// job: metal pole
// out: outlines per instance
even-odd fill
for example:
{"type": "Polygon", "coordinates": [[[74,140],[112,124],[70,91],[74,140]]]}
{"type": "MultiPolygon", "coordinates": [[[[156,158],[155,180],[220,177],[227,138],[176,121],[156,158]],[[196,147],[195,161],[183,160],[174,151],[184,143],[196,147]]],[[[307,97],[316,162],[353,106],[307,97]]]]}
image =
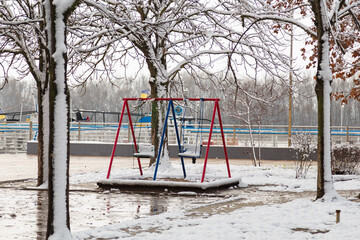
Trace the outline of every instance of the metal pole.
{"type": "MultiPolygon", "coordinates": [[[[179,152],[183,152],[182,151],[180,140],[179,134],[177,126],[176,118],[175,113],[173,102],[172,102],[173,101],[169,102],[169,104],[171,103],[171,108],[173,115],[175,131],[176,131],[177,142],[178,144],[179,152]]],[[[182,168],[183,170],[184,178],[186,178],[186,173],[184,161],[182,155],[181,157],[182,168]]]]}
{"type": "MultiPolygon", "coordinates": [[[[180,133],[182,133],[182,127],[183,129],[182,123],[181,121],[180,124],[180,133]]],[[[181,134],[180,137],[180,142],[183,142],[183,134],[181,134]]]]}
{"type": "Polygon", "coordinates": [[[29,141],[33,140],[32,139],[32,131],[33,125],[32,121],[30,121],[29,130],[29,141]]]}
{"type": "MultiPolygon", "coordinates": [[[[130,126],[133,138],[134,146],[136,152],[138,152],[137,144],[136,142],[135,133],[133,127],[132,121],[131,119],[131,115],[128,104],[126,104],[126,109],[128,114],[129,122],[129,126],[130,126]]],[[[141,164],[140,158],[137,158],[138,162],[139,170],[140,170],[140,174],[143,175],[141,164]]]]}
{"type": "Polygon", "coordinates": [[[288,147],[292,146],[291,145],[291,141],[292,131],[291,133],[292,125],[292,90],[293,80],[292,75],[293,57],[293,27],[291,24],[291,30],[290,37],[291,35],[290,44],[290,63],[289,86],[289,97],[288,116],[288,147]]]}
{"type": "Polygon", "coordinates": [[[235,145],[236,135],[236,127],[234,123],[233,130],[233,145],[235,145]]]}
{"type": "Polygon", "coordinates": [[[20,113],[19,122],[23,121],[21,120],[22,118],[23,106],[23,102],[22,100],[20,113]]]}
{"type": "Polygon", "coordinates": [[[157,180],[156,179],[158,168],[159,163],[162,149],[163,144],[166,130],[167,126],[167,122],[170,109],[170,105],[172,102],[172,100],[169,100],[169,102],[165,119],[165,122],[163,128],[162,136],[160,141],[160,145],[159,147],[157,159],[154,173],[153,180],[157,180]]]}
{"type": "Polygon", "coordinates": [[[343,131],[342,127],[343,129],[343,109],[344,105],[342,103],[341,106],[341,134],[343,131]]]}
{"type": "Polygon", "coordinates": [[[218,115],[219,123],[221,131],[222,140],[223,144],[224,152],[226,160],[226,162],[228,173],[229,178],[231,178],[230,168],[229,163],[227,151],[225,138],[223,128],[221,117],[219,105],[218,101],[216,101],[216,107],[218,111],[218,115]]]}
{"type": "Polygon", "coordinates": [[[81,139],[81,124],[79,120],[78,125],[78,141],[82,140],[81,139]]]}
{"type": "Polygon", "coordinates": [[[130,124],[128,124],[128,142],[130,143],[131,132],[130,128],[130,124]]]}
{"type": "Polygon", "coordinates": [[[209,151],[211,139],[214,123],[214,121],[216,113],[216,102],[214,103],[214,107],[213,114],[211,124],[209,135],[207,146],[204,162],[203,171],[201,180],[201,184],[204,181],[206,169],[207,162],[209,151]]]}
{"type": "Polygon", "coordinates": [[[112,166],[114,156],[117,144],[120,131],[122,121],[125,109],[125,107],[127,104],[127,100],[124,100],[123,106],[120,119],[118,126],[116,135],[114,144],[110,161],[107,175],[107,179],[109,179],[110,174],[112,166]]]}

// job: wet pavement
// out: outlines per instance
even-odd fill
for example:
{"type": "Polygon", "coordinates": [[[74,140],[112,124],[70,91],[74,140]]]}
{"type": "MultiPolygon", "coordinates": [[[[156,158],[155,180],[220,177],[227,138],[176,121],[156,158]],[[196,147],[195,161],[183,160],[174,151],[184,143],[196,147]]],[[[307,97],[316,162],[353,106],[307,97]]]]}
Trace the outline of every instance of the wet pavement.
{"type": "MultiPolygon", "coordinates": [[[[103,192],[91,191],[72,191],[70,194],[70,214],[72,231],[79,231],[114,223],[120,223],[126,221],[162,213],[162,212],[195,207],[199,205],[206,204],[223,198],[223,196],[189,196],[175,195],[153,194],[146,194],[123,193],[116,190],[103,192]]],[[[45,239],[47,215],[47,191],[27,190],[17,189],[13,188],[0,188],[0,239],[45,239]]]]}
{"type": "MultiPolygon", "coordinates": [[[[315,199],[315,192],[290,192],[262,191],[258,189],[258,186],[249,186],[245,188],[238,188],[219,191],[211,194],[197,194],[185,192],[179,194],[171,193],[128,193],[117,190],[103,191],[97,188],[90,188],[88,187],[97,185],[94,183],[80,190],[72,190],[70,193],[70,211],[71,227],[72,231],[76,232],[97,227],[114,224],[158,214],[168,211],[181,210],[186,209],[186,216],[192,218],[217,214],[227,213],[240,208],[283,203],[299,198],[315,199]]],[[[27,190],[23,187],[34,185],[34,180],[30,181],[21,181],[0,184],[0,239],[39,239],[45,239],[45,235],[47,218],[47,191],[27,190]]],[[[352,191],[340,191],[341,195],[347,198],[353,197],[355,193],[352,191]]]]}

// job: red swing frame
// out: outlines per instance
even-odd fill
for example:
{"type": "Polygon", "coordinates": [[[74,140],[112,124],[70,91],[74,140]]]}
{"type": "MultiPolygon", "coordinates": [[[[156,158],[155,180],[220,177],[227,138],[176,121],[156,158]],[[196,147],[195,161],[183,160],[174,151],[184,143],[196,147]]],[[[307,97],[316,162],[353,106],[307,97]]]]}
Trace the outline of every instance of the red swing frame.
{"type": "MultiPolygon", "coordinates": [[[[214,101],[214,107],[212,117],[210,130],[209,135],[204,162],[203,171],[201,181],[202,182],[204,181],[207,163],[212,135],[216,113],[218,111],[218,117],[221,133],[224,152],[228,174],[229,178],[231,178],[230,168],[226,146],[226,144],[221,117],[219,103],[220,99],[216,98],[187,98],[186,100],[191,101],[214,101]]],[[[129,124],[132,134],[135,151],[138,152],[134,129],[132,124],[131,115],[128,104],[128,101],[171,101],[169,100],[176,101],[185,101],[184,98],[123,98],[124,102],[118,126],[115,140],[112,152],[110,161],[107,175],[107,179],[109,179],[113,162],[114,157],[119,135],[124,113],[125,113],[125,108],[128,114],[129,124]]],[[[140,175],[143,175],[143,173],[141,165],[140,158],[137,158],[140,172],[140,175]]]]}

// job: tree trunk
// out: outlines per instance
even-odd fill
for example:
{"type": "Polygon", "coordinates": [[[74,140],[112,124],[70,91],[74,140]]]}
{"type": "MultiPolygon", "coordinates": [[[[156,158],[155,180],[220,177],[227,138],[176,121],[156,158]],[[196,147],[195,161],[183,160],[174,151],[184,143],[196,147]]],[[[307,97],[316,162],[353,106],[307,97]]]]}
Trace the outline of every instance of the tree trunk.
{"type": "Polygon", "coordinates": [[[47,238],[51,237],[55,239],[71,239],[70,227],[69,204],[69,106],[69,93],[66,78],[67,55],[66,50],[66,12],[60,12],[52,0],[47,1],[50,12],[46,13],[49,27],[48,34],[50,54],[49,77],[49,188],[48,192],[49,196],[48,222],[47,227],[47,238]]]}
{"type": "MultiPolygon", "coordinates": [[[[159,116],[158,107],[158,103],[157,101],[153,101],[151,105],[151,143],[154,147],[155,151],[155,153],[154,157],[150,158],[150,161],[149,166],[153,165],[155,163],[157,156],[159,148],[159,137],[158,133],[159,123],[159,119],[158,114],[159,116]]],[[[155,83],[150,83],[151,89],[151,96],[155,98],[157,97],[157,88],[155,83]]]]}
{"type": "MultiPolygon", "coordinates": [[[[149,164],[150,166],[155,163],[158,154],[163,127],[165,123],[166,112],[167,106],[168,101],[154,101],[152,104],[151,130],[151,141],[155,148],[155,154],[154,158],[151,158],[149,164]]],[[[166,130],[165,134],[162,149],[162,157],[167,157],[168,153],[168,135],[166,130]]],[[[155,84],[151,83],[151,96],[155,96],[155,98],[158,98],[167,97],[166,95],[164,96],[159,96],[157,92],[158,87],[156,83],[155,84]]]]}
{"type": "MultiPolygon", "coordinates": [[[[160,143],[162,133],[166,114],[167,105],[168,101],[153,101],[152,104],[151,130],[151,142],[155,149],[155,154],[154,158],[151,158],[150,161],[149,166],[153,165],[156,161],[158,154],[160,143]]],[[[158,69],[154,67],[154,64],[148,62],[148,68],[150,72],[151,76],[149,83],[151,88],[151,98],[166,98],[168,94],[168,80],[164,81],[165,77],[159,76],[158,69]]],[[[166,130],[162,150],[162,158],[167,159],[169,155],[168,150],[168,135],[166,130]]],[[[164,159],[164,163],[167,161],[164,159]]],[[[164,69],[166,69],[164,65],[164,69]]],[[[167,162],[170,163],[170,161],[167,162]]]]}
{"type": "Polygon", "coordinates": [[[316,78],[316,84],[315,91],[317,96],[318,106],[318,154],[317,159],[318,163],[317,192],[316,199],[323,198],[326,194],[330,193],[334,190],[331,172],[331,156],[330,111],[330,100],[332,75],[330,65],[329,39],[330,27],[326,17],[326,7],[323,1],[319,0],[312,1],[312,6],[315,16],[315,22],[317,30],[317,38],[318,62],[316,78]]]}
{"type": "Polygon", "coordinates": [[[253,134],[251,121],[250,116],[250,104],[247,99],[246,103],[247,111],[247,122],[249,131],[250,141],[252,152],[253,163],[256,168],[257,165],[257,161],[255,147],[254,138],[253,134]]]}
{"type": "MultiPolygon", "coordinates": [[[[46,76],[36,76],[36,74],[32,74],[35,76],[37,87],[38,113],[38,133],[37,137],[38,141],[38,179],[37,186],[45,184],[44,188],[48,183],[48,174],[49,170],[48,163],[48,141],[49,137],[48,124],[48,116],[49,112],[48,107],[48,76],[47,72],[48,68],[49,53],[47,47],[45,46],[41,37],[45,30],[45,24],[42,20],[39,23],[39,28],[37,31],[38,38],[37,39],[39,46],[39,71],[46,76]]],[[[44,0],[42,0],[39,9],[39,15],[41,18],[45,18],[44,0]]]]}
{"type": "Polygon", "coordinates": [[[38,173],[37,186],[38,186],[42,185],[45,181],[45,176],[47,179],[47,176],[44,170],[44,139],[43,124],[44,120],[43,115],[42,100],[43,98],[41,88],[41,83],[37,85],[37,90],[38,98],[37,96],[38,102],[38,132],[37,136],[38,142],[38,173]]]}
{"type": "Polygon", "coordinates": [[[323,89],[324,91],[324,85],[321,78],[320,80],[318,76],[317,77],[317,78],[315,90],[317,98],[318,106],[318,127],[317,146],[318,150],[317,159],[318,166],[317,181],[317,190],[316,199],[322,198],[323,197],[325,193],[324,186],[324,94],[323,89]]]}
{"type": "Polygon", "coordinates": [[[41,186],[42,184],[45,189],[48,185],[49,166],[48,162],[49,154],[48,155],[49,147],[49,106],[48,102],[49,100],[48,91],[48,87],[41,86],[42,82],[38,82],[38,87],[37,85],[38,91],[38,132],[37,136],[38,142],[38,177],[37,186],[41,186]]]}

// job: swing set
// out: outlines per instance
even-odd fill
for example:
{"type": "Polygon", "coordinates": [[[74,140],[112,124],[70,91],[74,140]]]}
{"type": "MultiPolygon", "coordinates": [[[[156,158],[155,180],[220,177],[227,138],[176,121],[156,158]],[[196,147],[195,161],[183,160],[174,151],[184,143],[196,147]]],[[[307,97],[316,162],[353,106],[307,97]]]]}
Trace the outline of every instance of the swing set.
{"type": "MultiPolygon", "coordinates": [[[[202,127],[204,119],[203,118],[204,106],[204,102],[202,98],[200,101],[200,107],[197,130],[196,133],[195,144],[191,144],[189,143],[190,141],[185,138],[185,129],[187,126],[185,121],[186,119],[186,110],[188,107],[188,103],[187,99],[184,100],[185,104],[185,109],[183,113],[181,125],[181,131],[180,140],[182,140],[182,150],[178,155],[179,157],[183,157],[192,158],[192,161],[195,165],[196,159],[201,157],[202,141],[202,135],[203,129],[202,127]],[[200,132],[200,136],[199,138],[199,134],[200,132]]],[[[175,110],[176,112],[176,107],[175,110]]]]}
{"type": "MultiPolygon", "coordinates": [[[[184,161],[184,158],[192,158],[193,160],[201,157],[202,137],[198,137],[199,131],[201,135],[203,130],[201,124],[203,113],[203,106],[204,102],[214,102],[214,106],[206,151],[201,181],[204,182],[205,175],[210,146],[214,126],[216,111],[218,114],[218,119],[220,127],[225,158],[229,178],[231,178],[230,167],[226,147],[226,145],[220,111],[219,103],[220,99],[214,98],[137,98],[123,98],[124,101],[115,139],[108,170],[107,179],[109,179],[119,135],[124,114],[126,109],[127,113],[128,113],[129,125],[132,135],[135,152],[133,156],[137,158],[140,174],[143,175],[140,158],[150,158],[155,156],[154,146],[150,144],[142,145],[141,144],[137,145],[135,134],[128,102],[133,101],[167,101],[168,103],[165,120],[163,128],[156,162],[153,180],[156,180],[157,173],[164,142],[165,135],[167,128],[170,111],[171,109],[172,113],[179,152],[178,156],[181,158],[182,167],[184,178],[186,178],[186,173],[184,161]],[[200,117],[198,122],[199,129],[197,129],[195,144],[184,143],[184,135],[183,138],[183,143],[181,144],[176,117],[176,113],[173,101],[184,101],[186,105],[187,101],[200,101],[200,117]]],[[[183,122],[185,117],[184,116],[182,120],[183,122]]]]}

